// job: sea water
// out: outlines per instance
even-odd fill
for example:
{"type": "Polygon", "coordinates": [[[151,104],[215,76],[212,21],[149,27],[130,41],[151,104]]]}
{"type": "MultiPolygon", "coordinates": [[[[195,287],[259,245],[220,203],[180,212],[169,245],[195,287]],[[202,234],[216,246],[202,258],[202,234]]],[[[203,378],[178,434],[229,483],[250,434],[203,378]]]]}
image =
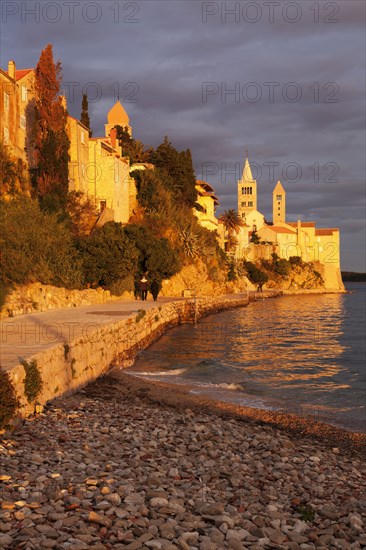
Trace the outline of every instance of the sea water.
{"type": "Polygon", "coordinates": [[[192,393],[207,395],[217,400],[230,402],[240,405],[299,414],[352,430],[366,432],[366,380],[365,321],[366,287],[365,283],[351,283],[347,285],[348,294],[323,294],[288,296],[258,301],[246,307],[218,313],[202,320],[196,325],[183,325],[172,329],[150,347],[140,353],[133,367],[125,371],[132,374],[169,383],[189,385],[192,393]]]}

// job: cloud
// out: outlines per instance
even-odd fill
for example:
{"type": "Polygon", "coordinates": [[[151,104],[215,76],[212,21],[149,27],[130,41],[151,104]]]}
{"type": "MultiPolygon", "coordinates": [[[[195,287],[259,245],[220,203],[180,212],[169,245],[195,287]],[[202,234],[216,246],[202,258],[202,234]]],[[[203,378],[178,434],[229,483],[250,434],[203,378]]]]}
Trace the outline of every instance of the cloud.
{"type": "MultiPolygon", "coordinates": [[[[286,187],[288,210],[292,217],[314,218],[319,226],[340,226],[343,235],[341,248],[347,250],[345,269],[359,265],[363,242],[362,229],[365,175],[364,74],[365,69],[364,36],[365,3],[357,1],[317,3],[280,1],[271,23],[267,6],[258,0],[262,14],[257,23],[248,21],[256,15],[248,7],[248,2],[210,2],[217,14],[204,16],[208,3],[190,0],[167,2],[162,0],[129,2],[106,0],[99,2],[80,0],[75,5],[74,22],[70,22],[67,3],[58,2],[62,9],[61,20],[52,24],[42,12],[38,24],[30,14],[21,20],[21,4],[30,9],[37,3],[30,0],[26,2],[7,2],[20,8],[2,27],[1,50],[1,66],[6,67],[8,59],[14,59],[19,67],[34,66],[47,42],[53,43],[55,58],[62,61],[64,82],[77,82],[75,97],[69,100],[70,114],[80,117],[82,91],[100,92],[96,102],[90,101],[90,113],[94,135],[103,135],[108,110],[119,95],[129,115],[135,137],[156,147],[166,133],[178,149],[191,148],[197,175],[201,177],[206,162],[219,167],[210,179],[220,197],[221,209],[237,207],[235,166],[243,163],[244,149],[248,146],[251,161],[258,164],[262,171],[258,184],[260,209],[271,219],[272,188],[279,177],[286,187]],[[301,176],[298,181],[291,181],[291,171],[285,172],[290,162],[301,166],[301,176]],[[213,83],[214,91],[204,99],[202,93],[206,82],[213,83]],[[95,24],[90,21],[96,14],[91,4],[100,5],[101,17],[95,24]],[[273,182],[268,171],[268,162],[277,162],[273,182]],[[229,14],[224,11],[237,5],[240,9],[239,18],[229,14]],[[297,22],[291,22],[296,16],[294,4],[300,6],[301,16],[297,22]],[[332,179],[330,162],[340,167],[338,173],[332,179]],[[291,101],[297,90],[301,91],[298,101],[291,101]],[[252,100],[256,90],[260,96],[256,102],[252,100]],[[239,86],[239,94],[229,94],[239,86]]],[[[49,7],[48,19],[55,16],[49,7]]]]}

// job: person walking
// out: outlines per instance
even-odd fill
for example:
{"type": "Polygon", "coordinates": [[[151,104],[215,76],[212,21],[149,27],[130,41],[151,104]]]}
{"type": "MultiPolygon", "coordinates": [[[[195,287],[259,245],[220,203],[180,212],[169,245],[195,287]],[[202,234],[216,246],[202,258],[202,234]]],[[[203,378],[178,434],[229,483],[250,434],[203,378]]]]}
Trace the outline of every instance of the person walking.
{"type": "Polygon", "coordinates": [[[148,283],[148,282],[146,278],[144,274],[142,278],[140,281],[140,287],[141,297],[142,301],[145,301],[147,299],[148,283]]]}
{"type": "Polygon", "coordinates": [[[157,298],[162,286],[160,282],[155,279],[151,282],[150,288],[154,301],[157,301],[157,298]]]}

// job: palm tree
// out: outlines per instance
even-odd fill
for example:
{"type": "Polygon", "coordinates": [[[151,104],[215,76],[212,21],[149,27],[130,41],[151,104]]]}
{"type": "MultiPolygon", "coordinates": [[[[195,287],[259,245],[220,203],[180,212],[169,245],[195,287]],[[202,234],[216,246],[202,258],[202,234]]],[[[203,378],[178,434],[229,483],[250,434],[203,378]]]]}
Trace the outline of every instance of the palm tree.
{"type": "Polygon", "coordinates": [[[152,148],[144,145],[141,141],[137,140],[131,140],[125,148],[125,154],[131,157],[131,161],[135,163],[144,162],[150,162],[152,152],[152,148]]]}
{"type": "Polygon", "coordinates": [[[226,230],[229,236],[232,236],[239,233],[240,229],[244,224],[243,219],[239,216],[238,212],[233,209],[225,210],[224,213],[219,216],[219,220],[223,223],[226,230]]]}

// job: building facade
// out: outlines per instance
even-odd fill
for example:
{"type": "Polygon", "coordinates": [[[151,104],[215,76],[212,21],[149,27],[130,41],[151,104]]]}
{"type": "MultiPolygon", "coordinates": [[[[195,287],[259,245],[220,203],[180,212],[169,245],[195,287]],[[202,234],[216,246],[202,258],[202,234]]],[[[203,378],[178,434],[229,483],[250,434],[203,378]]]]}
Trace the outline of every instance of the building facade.
{"type": "Polygon", "coordinates": [[[286,191],[279,180],[272,193],[272,206],[273,218],[272,222],[266,222],[264,215],[257,210],[257,183],[253,178],[248,158],[246,158],[242,177],[238,183],[238,212],[244,223],[237,235],[238,242],[234,254],[237,259],[245,259],[253,261],[264,259],[270,259],[273,251],[281,258],[288,259],[292,256],[299,256],[304,261],[319,262],[323,267],[326,288],[343,289],[340,267],[340,233],[338,228],[317,228],[315,222],[287,221],[286,206],[286,191]],[[255,232],[257,244],[251,241],[255,232]]]}
{"type": "MultiPolygon", "coordinates": [[[[115,126],[122,126],[132,136],[132,130],[127,113],[118,100],[107,114],[107,122],[105,126],[105,136],[97,138],[90,138],[89,130],[78,120],[68,114],[66,130],[70,141],[69,156],[69,191],[82,192],[95,206],[96,213],[100,218],[98,222],[113,220],[117,222],[127,223],[136,205],[136,192],[135,181],[130,175],[131,166],[128,158],[123,156],[123,151],[117,142],[115,126]]],[[[32,140],[36,97],[35,92],[35,72],[34,68],[18,70],[14,61],[9,61],[7,71],[0,69],[0,140],[9,148],[9,152],[17,159],[22,161],[27,172],[35,166],[32,140]]],[[[66,98],[62,97],[63,106],[67,109],[66,98]]]]}

